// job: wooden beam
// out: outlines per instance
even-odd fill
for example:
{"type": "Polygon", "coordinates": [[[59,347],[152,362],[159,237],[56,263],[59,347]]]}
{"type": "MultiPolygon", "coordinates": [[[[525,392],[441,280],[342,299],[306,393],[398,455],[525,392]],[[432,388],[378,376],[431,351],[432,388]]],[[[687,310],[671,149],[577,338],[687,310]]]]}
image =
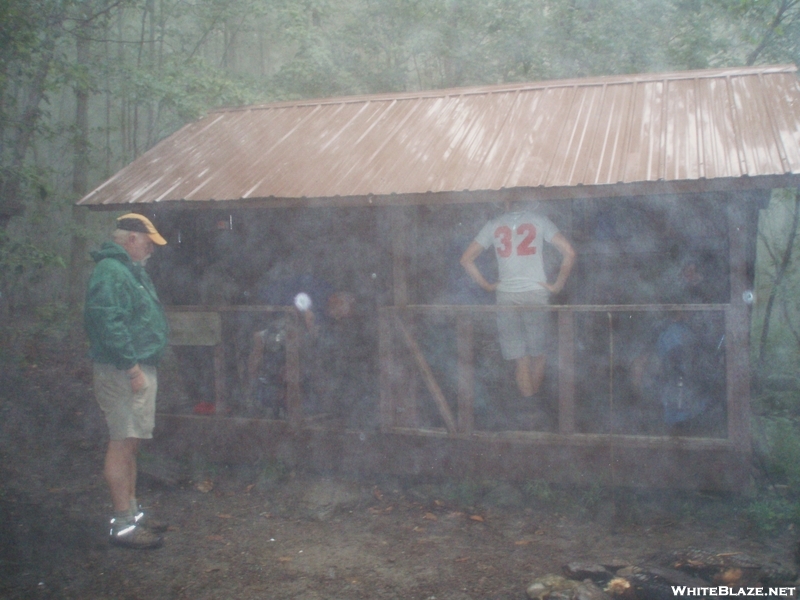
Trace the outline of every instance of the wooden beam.
{"type": "Polygon", "coordinates": [[[225,413],[226,385],[225,360],[225,352],[223,343],[217,343],[213,348],[214,389],[215,395],[215,411],[221,414],[225,413]]]}
{"type": "Polygon", "coordinates": [[[457,429],[455,420],[444,396],[421,350],[403,322],[399,315],[395,315],[395,322],[403,337],[405,343],[412,355],[422,375],[423,379],[437,406],[446,428],[449,433],[456,433],[457,429]]]}
{"type": "Polygon", "coordinates": [[[475,378],[474,359],[474,329],[472,317],[468,314],[459,314],[456,318],[457,352],[458,358],[458,432],[463,433],[472,433],[474,425],[475,378]]]}
{"type": "Polygon", "coordinates": [[[560,434],[570,434],[575,432],[575,355],[574,332],[574,311],[559,311],[558,316],[558,373],[559,377],[558,412],[558,429],[560,434]]]}
{"type": "MultiPolygon", "coordinates": [[[[730,193],[800,187],[800,174],[783,174],[690,180],[619,183],[615,184],[548,187],[514,188],[499,190],[474,190],[401,194],[319,197],[272,197],[245,199],[238,198],[206,200],[165,199],[156,203],[143,201],[134,203],[141,210],[175,211],[252,209],[265,210],[280,208],[300,208],[391,207],[431,205],[466,204],[500,202],[509,194],[520,189],[525,190],[531,199],[542,201],[566,201],[589,198],[605,198],[688,195],[730,193]]],[[[78,204],[92,211],[131,211],[131,204],[78,204]]]]}
{"type": "Polygon", "coordinates": [[[293,469],[342,473],[349,476],[386,475],[481,479],[488,473],[498,480],[525,482],[541,479],[554,483],[587,486],[593,484],[610,485],[609,463],[612,443],[617,464],[615,484],[640,488],[746,491],[750,486],[750,461],[726,439],[575,434],[571,435],[537,432],[476,432],[470,436],[453,436],[444,431],[396,430],[384,433],[314,427],[292,427],[284,421],[188,415],[170,415],[159,412],[153,450],[178,457],[199,453],[219,462],[251,461],[270,457],[293,469]]]}
{"type": "Polygon", "coordinates": [[[409,301],[408,279],[409,261],[409,238],[411,223],[409,211],[413,209],[402,207],[393,207],[390,211],[390,224],[392,235],[392,270],[393,292],[393,305],[398,306],[405,306],[409,301]]]}
{"type": "Polygon", "coordinates": [[[380,391],[379,424],[382,431],[386,431],[395,426],[396,404],[396,398],[394,384],[394,368],[395,358],[393,348],[392,314],[386,311],[380,311],[378,316],[379,336],[379,377],[380,391]]]}
{"type": "Polygon", "coordinates": [[[294,425],[300,425],[303,420],[301,381],[300,341],[298,321],[296,312],[292,312],[292,317],[288,319],[286,343],[286,398],[287,420],[294,425]]]}
{"type": "Polygon", "coordinates": [[[731,302],[725,313],[725,332],[728,435],[737,448],[748,454],[751,452],[750,427],[750,378],[749,345],[750,307],[743,301],[743,294],[750,287],[747,274],[746,233],[745,212],[741,202],[729,202],[727,209],[731,302]]]}

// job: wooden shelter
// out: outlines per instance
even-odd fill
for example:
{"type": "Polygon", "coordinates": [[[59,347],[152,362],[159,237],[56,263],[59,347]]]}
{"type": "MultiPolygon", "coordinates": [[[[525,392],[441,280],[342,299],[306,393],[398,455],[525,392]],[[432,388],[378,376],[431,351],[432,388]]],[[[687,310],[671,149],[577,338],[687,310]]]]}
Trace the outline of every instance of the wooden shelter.
{"type": "Polygon", "coordinates": [[[374,413],[374,420],[350,423],[308,417],[303,406],[301,331],[294,308],[243,302],[170,307],[178,343],[216,347],[216,401],[220,407],[230,399],[225,383],[224,321],[234,315],[286,314],[286,416],[278,419],[218,412],[212,416],[171,414],[160,417],[161,436],[173,449],[199,445],[219,457],[270,456],[320,469],[573,482],[740,490],[748,486],[751,451],[749,421],[749,325],[757,217],[773,188],[797,186],[800,175],[800,90],[794,65],[606,77],[281,103],[215,111],[163,141],[78,202],[93,209],[136,210],[152,216],[171,244],[197,254],[209,245],[201,232],[222,221],[222,229],[243,232],[248,254],[281,239],[285,251],[259,255],[257,266],[299,258],[359,294],[369,309],[359,315],[366,339],[348,345],[366,350],[355,363],[373,365],[374,389],[354,410],[374,413]],[[567,289],[546,308],[555,323],[546,397],[556,418],[552,427],[538,427],[502,397],[510,396],[505,368],[494,349],[492,319],[499,309],[458,281],[458,255],[502,200],[519,195],[538,204],[573,242],[580,259],[567,289]],[[702,426],[673,428],[659,420],[658,391],[643,392],[641,376],[661,339],[644,332],[671,325],[694,335],[692,362],[704,369],[702,426]],[[687,267],[696,285],[678,294],[687,267]],[[485,420],[505,410],[507,419],[498,426],[485,420]]]}

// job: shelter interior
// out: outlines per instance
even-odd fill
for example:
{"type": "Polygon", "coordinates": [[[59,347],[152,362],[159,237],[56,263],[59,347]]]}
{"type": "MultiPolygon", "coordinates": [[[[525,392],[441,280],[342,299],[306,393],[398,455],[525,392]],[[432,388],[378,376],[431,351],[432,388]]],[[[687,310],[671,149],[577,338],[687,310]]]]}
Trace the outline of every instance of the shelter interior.
{"type": "MultiPolygon", "coordinates": [[[[728,438],[730,397],[726,311],[742,287],[752,289],[757,211],[767,199],[766,193],[673,195],[565,200],[532,203],[532,208],[549,216],[576,248],[577,262],[566,289],[551,302],[552,332],[544,387],[534,408],[523,403],[515,389],[512,365],[502,359],[496,337],[494,299],[471,281],[459,264],[461,254],[483,225],[502,210],[501,203],[454,201],[421,205],[191,210],[159,208],[153,218],[170,243],[157,251],[149,267],[164,303],[177,313],[180,306],[220,315],[219,340],[193,342],[191,323],[166,361],[160,393],[162,411],[183,415],[209,405],[230,415],[279,420],[291,418],[292,369],[301,418],[347,429],[367,430],[396,427],[450,431],[455,413],[458,432],[527,431],[728,438]],[[567,344],[574,367],[572,415],[565,426],[563,364],[567,344]],[[385,334],[386,310],[403,317],[406,344],[391,345],[392,334],[385,334]],[[315,322],[311,327],[292,302],[301,290],[311,296],[315,322]],[[462,351],[463,315],[469,315],[470,352],[462,351]],[[338,315],[331,299],[345,296],[348,304],[338,315]],[[469,390],[464,391],[464,360],[469,363],[469,390]],[[564,329],[564,307],[571,307],[569,328],[564,329]]],[[[497,270],[490,250],[479,256],[479,266],[491,281],[497,270]]],[[[545,251],[545,263],[551,272],[558,268],[558,253],[545,251]]]]}

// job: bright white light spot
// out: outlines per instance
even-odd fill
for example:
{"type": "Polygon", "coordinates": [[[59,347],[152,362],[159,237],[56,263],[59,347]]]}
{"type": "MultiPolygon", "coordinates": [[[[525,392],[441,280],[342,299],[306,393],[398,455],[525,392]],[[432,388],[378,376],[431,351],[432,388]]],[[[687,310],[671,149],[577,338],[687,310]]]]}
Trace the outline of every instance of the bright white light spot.
{"type": "Polygon", "coordinates": [[[312,305],[312,301],[308,294],[301,292],[295,296],[294,300],[294,304],[299,311],[304,312],[310,309],[312,305]]]}

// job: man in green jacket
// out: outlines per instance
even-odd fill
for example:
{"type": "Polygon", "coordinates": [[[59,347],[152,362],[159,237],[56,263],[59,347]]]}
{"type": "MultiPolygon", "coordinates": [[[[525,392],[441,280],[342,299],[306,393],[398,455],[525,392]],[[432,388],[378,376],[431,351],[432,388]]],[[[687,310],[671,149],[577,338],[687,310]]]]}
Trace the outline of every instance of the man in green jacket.
{"type": "Polygon", "coordinates": [[[89,281],[84,310],[84,322],[90,345],[90,355],[93,361],[94,391],[98,402],[105,415],[110,435],[104,466],[104,476],[110,489],[114,512],[111,522],[110,537],[111,544],[133,548],[156,548],[164,542],[156,527],[148,527],[136,498],[137,456],[140,439],[151,439],[155,418],[155,402],[157,383],[156,366],[167,344],[168,327],[165,315],[151,280],[143,268],[154,249],[154,244],[165,245],[166,241],[147,218],[138,214],[130,213],[118,218],[111,242],[106,242],[99,251],[91,252],[96,265],[89,281]]]}

